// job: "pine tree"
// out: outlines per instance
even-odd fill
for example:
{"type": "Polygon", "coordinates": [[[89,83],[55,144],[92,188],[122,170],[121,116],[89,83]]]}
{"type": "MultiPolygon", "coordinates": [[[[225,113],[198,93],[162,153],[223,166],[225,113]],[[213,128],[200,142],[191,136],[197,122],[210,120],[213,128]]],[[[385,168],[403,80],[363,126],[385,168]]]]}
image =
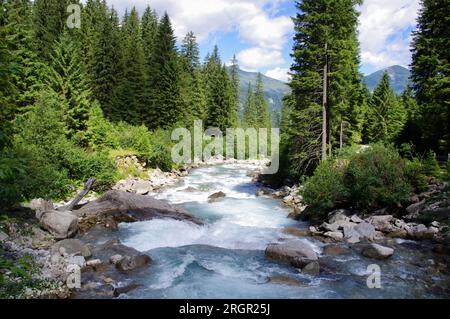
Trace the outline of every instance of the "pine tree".
{"type": "Polygon", "coordinates": [[[181,96],[183,105],[184,122],[189,126],[193,124],[196,119],[204,120],[206,111],[206,100],[203,76],[200,68],[199,49],[194,32],[189,32],[183,40],[180,52],[180,57],[179,61],[181,70],[180,75],[181,96]]]}
{"type": "Polygon", "coordinates": [[[51,56],[55,42],[58,40],[65,28],[68,15],[66,11],[69,4],[78,3],[78,1],[66,0],[36,0],[34,3],[34,23],[36,47],[38,55],[43,61],[48,62],[51,60],[51,56]]]}
{"type": "Polygon", "coordinates": [[[257,77],[255,90],[254,95],[255,102],[258,118],[258,128],[267,128],[267,129],[271,128],[271,123],[268,105],[265,98],[264,91],[264,87],[261,73],[258,73],[257,77]]]}
{"type": "Polygon", "coordinates": [[[151,61],[153,54],[153,49],[155,44],[154,44],[158,29],[158,18],[157,13],[148,6],[147,7],[142,17],[141,25],[142,31],[142,38],[144,50],[147,65],[150,69],[151,65],[151,61]]]}
{"type": "Polygon", "coordinates": [[[421,141],[421,135],[419,106],[417,102],[412,89],[409,85],[401,95],[400,102],[407,115],[406,117],[407,119],[405,124],[401,132],[396,140],[396,145],[400,146],[404,144],[420,145],[421,141]]]}
{"type": "Polygon", "coordinates": [[[145,103],[144,89],[146,82],[145,63],[144,52],[141,35],[140,26],[140,20],[136,8],[133,8],[129,15],[126,11],[122,27],[123,55],[123,64],[124,68],[119,80],[119,86],[117,95],[115,99],[117,104],[113,108],[118,112],[114,112],[114,118],[117,120],[122,120],[132,124],[141,124],[145,122],[145,118],[148,111],[148,107],[145,103]]]}
{"type": "Polygon", "coordinates": [[[399,101],[392,88],[391,89],[389,74],[385,72],[379,84],[375,89],[369,104],[367,116],[367,132],[369,142],[390,142],[394,141],[403,128],[406,121],[406,113],[402,105],[399,101]]]}
{"type": "Polygon", "coordinates": [[[250,82],[248,84],[247,97],[244,105],[243,118],[243,126],[246,128],[257,128],[258,126],[258,114],[256,106],[254,94],[252,86],[250,82]]]}
{"type": "Polygon", "coordinates": [[[51,55],[52,60],[51,65],[47,70],[46,81],[49,87],[62,96],[68,109],[65,120],[68,129],[67,134],[68,138],[75,139],[81,146],[85,142],[83,135],[87,128],[88,115],[91,103],[91,92],[88,84],[87,77],[82,58],[80,54],[81,50],[77,44],[71,37],[68,32],[64,32],[55,46],[54,51],[51,55]]]}
{"type": "Polygon", "coordinates": [[[310,169],[303,169],[302,166],[313,167],[317,164],[319,154],[326,155],[326,150],[331,151],[331,147],[339,142],[341,122],[345,122],[349,124],[348,130],[356,133],[349,141],[357,140],[360,135],[361,125],[355,120],[362,118],[358,113],[363,110],[358,104],[359,97],[354,94],[360,87],[361,76],[358,72],[359,62],[359,54],[357,37],[358,15],[356,5],[360,4],[361,0],[305,0],[297,3],[298,13],[294,19],[295,29],[293,63],[291,69],[293,76],[291,84],[295,102],[295,106],[291,113],[293,118],[290,122],[294,126],[288,131],[293,135],[284,137],[291,140],[288,151],[292,166],[299,175],[310,169]],[[325,143],[318,143],[323,138],[325,143]],[[325,146],[323,151],[321,145],[325,146]],[[325,120],[325,125],[321,123],[325,120]]]}
{"type": "Polygon", "coordinates": [[[232,110],[234,114],[231,116],[235,117],[236,124],[238,124],[239,120],[240,108],[240,83],[239,68],[238,61],[235,55],[234,55],[232,60],[231,62],[230,71],[231,75],[232,93],[232,110]]]}
{"type": "Polygon", "coordinates": [[[200,67],[200,52],[196,37],[192,31],[189,31],[185,37],[182,42],[180,53],[183,58],[187,61],[187,64],[191,72],[192,72],[200,67]]]}
{"type": "Polygon", "coordinates": [[[206,126],[219,128],[223,132],[225,132],[227,128],[236,127],[236,119],[232,104],[232,84],[227,69],[222,64],[217,46],[215,46],[213,53],[207,56],[206,64],[204,69],[206,89],[206,94],[208,114],[206,120],[206,126]]]}
{"type": "Polygon", "coordinates": [[[12,84],[12,74],[13,66],[11,62],[12,58],[10,51],[8,47],[7,36],[9,32],[7,21],[6,2],[5,0],[0,0],[0,151],[3,151],[4,147],[10,145],[10,136],[12,132],[12,127],[11,122],[14,117],[14,108],[10,97],[16,92],[12,84]]]}
{"type": "Polygon", "coordinates": [[[17,90],[14,96],[14,104],[16,105],[18,113],[22,113],[34,103],[38,93],[42,87],[42,77],[44,70],[44,66],[39,60],[35,52],[33,28],[31,5],[30,0],[18,0],[16,1],[8,2],[7,9],[7,22],[9,31],[7,36],[13,64],[15,69],[12,80],[14,86],[17,90]]]}
{"type": "Polygon", "coordinates": [[[446,0],[422,0],[422,6],[419,17],[417,30],[413,34],[412,80],[414,84],[413,88],[420,107],[419,113],[422,138],[420,150],[432,149],[437,152],[450,153],[450,81],[450,63],[449,59],[450,35],[449,30],[450,8],[450,2],[446,0]]]}
{"type": "Polygon", "coordinates": [[[104,16],[100,31],[98,40],[93,50],[93,64],[91,68],[91,85],[93,96],[100,104],[106,116],[111,119],[120,119],[120,112],[113,107],[117,104],[114,99],[116,95],[119,82],[119,76],[123,70],[123,58],[122,54],[123,44],[121,40],[119,25],[119,20],[116,11],[105,8],[104,16]]]}
{"type": "Polygon", "coordinates": [[[150,83],[152,91],[152,104],[146,107],[151,107],[147,123],[150,128],[163,128],[170,127],[178,121],[181,117],[182,112],[181,107],[180,84],[179,73],[180,71],[176,46],[176,41],[169,17],[166,12],[159,23],[158,32],[156,38],[153,54],[153,71],[150,75],[150,83]]]}

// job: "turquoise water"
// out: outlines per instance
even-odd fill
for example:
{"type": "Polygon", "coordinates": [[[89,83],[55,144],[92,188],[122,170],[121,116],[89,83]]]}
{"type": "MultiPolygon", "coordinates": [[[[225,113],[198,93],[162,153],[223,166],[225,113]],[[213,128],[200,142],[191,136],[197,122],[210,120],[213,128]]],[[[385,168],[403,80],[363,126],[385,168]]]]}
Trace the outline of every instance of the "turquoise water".
{"type": "MultiPolygon", "coordinates": [[[[368,289],[366,282],[369,273],[367,269],[375,261],[362,257],[357,251],[351,250],[337,257],[322,257],[320,262],[322,270],[319,276],[301,275],[296,269],[265,259],[264,251],[268,244],[294,238],[283,233],[284,227],[309,227],[304,223],[293,221],[287,217],[290,211],[279,201],[272,198],[259,197],[255,195],[258,188],[247,175],[254,167],[250,165],[223,165],[197,169],[177,185],[161,192],[149,195],[180,206],[206,222],[202,227],[185,221],[165,220],[155,220],[130,224],[122,224],[117,235],[123,243],[150,255],[153,260],[152,266],[143,272],[133,274],[129,281],[141,282],[144,287],[120,298],[340,298],[432,298],[449,296],[447,278],[430,277],[426,268],[432,257],[430,248],[411,241],[391,241],[390,245],[396,249],[395,255],[387,261],[378,262],[382,272],[382,289],[368,289]],[[295,285],[270,281],[273,276],[286,276],[299,283],[295,285]],[[207,203],[208,196],[220,190],[228,195],[214,203],[207,203]]],[[[302,238],[310,243],[316,252],[321,256],[324,244],[311,238],[302,238]]]]}

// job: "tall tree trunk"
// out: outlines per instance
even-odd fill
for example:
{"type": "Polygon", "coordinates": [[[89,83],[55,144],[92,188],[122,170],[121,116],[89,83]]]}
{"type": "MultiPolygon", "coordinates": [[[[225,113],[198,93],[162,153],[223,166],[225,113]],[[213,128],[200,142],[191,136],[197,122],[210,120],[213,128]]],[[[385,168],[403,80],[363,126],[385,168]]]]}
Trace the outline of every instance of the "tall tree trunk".
{"type": "Polygon", "coordinates": [[[327,157],[327,151],[328,131],[328,101],[327,97],[328,81],[328,63],[327,50],[328,46],[326,42],[325,45],[325,61],[323,73],[323,113],[322,136],[322,160],[325,160],[327,157]]]}

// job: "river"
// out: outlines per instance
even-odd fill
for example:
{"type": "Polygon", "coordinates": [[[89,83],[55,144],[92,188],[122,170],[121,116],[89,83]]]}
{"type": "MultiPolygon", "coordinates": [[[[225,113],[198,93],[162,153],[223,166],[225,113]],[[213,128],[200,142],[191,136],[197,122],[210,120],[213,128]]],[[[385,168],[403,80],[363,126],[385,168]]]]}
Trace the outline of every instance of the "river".
{"type": "Polygon", "coordinates": [[[121,225],[119,230],[108,236],[117,237],[126,245],[150,255],[153,260],[152,266],[146,270],[133,275],[129,280],[143,283],[144,287],[133,291],[121,298],[289,298],[430,298],[449,297],[448,278],[429,273],[438,262],[431,250],[431,243],[400,240],[390,240],[389,245],[397,251],[388,261],[376,261],[363,257],[355,249],[349,249],[337,256],[326,256],[322,254],[325,244],[312,238],[304,238],[320,256],[321,272],[318,276],[305,275],[293,268],[267,259],[263,253],[267,245],[295,238],[282,232],[287,227],[308,228],[308,224],[292,220],[287,217],[290,212],[280,201],[272,198],[255,196],[258,187],[248,175],[255,167],[249,164],[230,164],[195,169],[177,185],[149,195],[186,209],[195,216],[205,221],[204,227],[183,221],[167,220],[155,220],[121,225]],[[375,263],[381,268],[381,289],[371,289],[367,287],[368,266],[375,263]],[[208,203],[208,196],[221,190],[227,196],[213,203],[208,203]]]}

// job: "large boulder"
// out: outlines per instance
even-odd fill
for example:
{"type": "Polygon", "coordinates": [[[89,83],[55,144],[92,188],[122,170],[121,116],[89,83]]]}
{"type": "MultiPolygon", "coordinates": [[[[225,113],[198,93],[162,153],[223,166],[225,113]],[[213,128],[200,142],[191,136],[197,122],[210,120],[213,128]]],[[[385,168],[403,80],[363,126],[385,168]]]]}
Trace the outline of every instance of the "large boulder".
{"type": "Polygon", "coordinates": [[[69,212],[65,211],[56,211],[54,210],[45,212],[41,215],[40,222],[40,226],[44,229],[48,231],[57,239],[64,239],[72,237],[77,233],[78,229],[78,218],[69,212]]]}
{"type": "Polygon", "coordinates": [[[37,220],[40,220],[43,214],[43,213],[54,210],[54,205],[51,201],[47,201],[43,199],[33,199],[29,205],[29,208],[35,211],[37,220]]]}
{"type": "Polygon", "coordinates": [[[114,265],[117,270],[121,272],[130,272],[144,269],[149,266],[152,260],[148,255],[143,254],[136,250],[130,247],[121,244],[119,240],[111,240],[96,248],[93,253],[93,257],[102,261],[109,262],[114,265]]]}
{"type": "Polygon", "coordinates": [[[375,232],[376,230],[374,226],[373,225],[366,222],[362,222],[354,227],[354,229],[362,238],[371,239],[375,236],[375,232]]]}
{"type": "Polygon", "coordinates": [[[386,259],[390,257],[394,254],[394,249],[376,244],[372,244],[365,246],[362,251],[362,254],[367,257],[377,259],[386,259]]]}
{"type": "Polygon", "coordinates": [[[66,239],[61,241],[60,241],[53,245],[51,249],[51,251],[52,255],[56,254],[60,254],[62,255],[66,254],[71,255],[79,255],[87,258],[91,256],[92,254],[90,248],[85,244],[81,241],[77,239],[66,239]]]}
{"type": "Polygon", "coordinates": [[[100,198],[85,205],[79,209],[72,212],[80,217],[100,219],[105,218],[112,217],[118,222],[133,222],[149,220],[157,218],[169,218],[177,220],[186,220],[200,225],[202,222],[194,217],[188,212],[180,208],[175,207],[165,202],[146,196],[119,191],[116,190],[107,192],[100,198]]]}
{"type": "Polygon", "coordinates": [[[220,191],[220,192],[215,193],[209,196],[208,198],[208,202],[211,203],[212,203],[218,200],[218,199],[226,197],[226,194],[224,192],[220,191]]]}
{"type": "Polygon", "coordinates": [[[330,212],[328,215],[329,223],[332,224],[339,221],[349,221],[349,217],[347,216],[351,215],[350,211],[344,209],[340,209],[330,212]]]}
{"type": "Polygon", "coordinates": [[[280,244],[270,244],[266,249],[265,253],[268,258],[279,261],[287,263],[295,267],[299,268],[303,268],[309,264],[318,261],[318,257],[317,255],[309,244],[303,241],[299,240],[295,240],[280,244]]]}
{"type": "Polygon", "coordinates": [[[393,231],[395,227],[393,226],[392,222],[394,222],[394,217],[391,215],[385,215],[381,216],[373,216],[367,219],[368,222],[374,226],[376,230],[386,233],[393,231]]]}

